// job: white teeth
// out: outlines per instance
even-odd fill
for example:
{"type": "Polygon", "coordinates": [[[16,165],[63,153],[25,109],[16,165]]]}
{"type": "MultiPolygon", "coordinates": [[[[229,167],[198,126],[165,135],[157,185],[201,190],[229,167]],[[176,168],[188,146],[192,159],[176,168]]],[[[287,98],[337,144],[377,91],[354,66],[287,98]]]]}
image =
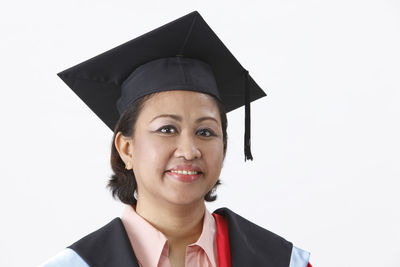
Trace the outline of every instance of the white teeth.
{"type": "Polygon", "coordinates": [[[170,172],[181,174],[187,175],[191,175],[198,174],[198,173],[197,171],[193,171],[179,170],[171,170],[170,172]]]}

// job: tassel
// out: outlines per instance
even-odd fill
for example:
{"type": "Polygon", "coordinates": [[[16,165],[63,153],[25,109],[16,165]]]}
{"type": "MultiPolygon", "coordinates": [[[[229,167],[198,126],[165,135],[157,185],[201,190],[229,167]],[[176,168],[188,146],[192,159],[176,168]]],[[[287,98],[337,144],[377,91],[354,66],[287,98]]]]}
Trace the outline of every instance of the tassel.
{"type": "Polygon", "coordinates": [[[244,145],[245,161],[248,160],[253,160],[253,157],[251,153],[250,130],[251,132],[250,113],[250,91],[249,84],[250,80],[249,79],[249,75],[247,70],[244,70],[245,79],[245,126],[244,145]]]}

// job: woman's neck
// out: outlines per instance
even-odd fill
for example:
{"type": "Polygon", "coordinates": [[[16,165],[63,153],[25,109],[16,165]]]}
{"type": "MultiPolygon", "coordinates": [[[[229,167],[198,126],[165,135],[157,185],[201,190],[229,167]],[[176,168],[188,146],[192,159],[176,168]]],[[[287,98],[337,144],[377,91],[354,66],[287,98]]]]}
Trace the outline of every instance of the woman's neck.
{"type": "Polygon", "coordinates": [[[159,203],[155,203],[148,201],[142,201],[139,199],[136,206],[136,212],[165,235],[169,242],[170,249],[174,247],[184,247],[197,241],[201,234],[203,223],[203,219],[205,212],[205,206],[203,201],[190,205],[176,205],[163,203],[163,205],[159,205],[159,203]]]}

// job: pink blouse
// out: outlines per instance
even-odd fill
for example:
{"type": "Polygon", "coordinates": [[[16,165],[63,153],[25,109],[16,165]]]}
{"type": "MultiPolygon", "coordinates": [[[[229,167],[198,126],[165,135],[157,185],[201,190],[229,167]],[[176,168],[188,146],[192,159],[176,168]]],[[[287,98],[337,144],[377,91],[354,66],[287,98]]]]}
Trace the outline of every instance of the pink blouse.
{"type": "MultiPolygon", "coordinates": [[[[121,218],[128,235],[131,244],[137,259],[141,267],[171,267],[168,257],[169,250],[167,238],[142,217],[136,213],[133,206],[127,205],[121,218]]],[[[186,247],[185,266],[196,267],[218,267],[218,258],[216,238],[216,221],[206,208],[203,223],[203,229],[198,241],[186,247]]]]}

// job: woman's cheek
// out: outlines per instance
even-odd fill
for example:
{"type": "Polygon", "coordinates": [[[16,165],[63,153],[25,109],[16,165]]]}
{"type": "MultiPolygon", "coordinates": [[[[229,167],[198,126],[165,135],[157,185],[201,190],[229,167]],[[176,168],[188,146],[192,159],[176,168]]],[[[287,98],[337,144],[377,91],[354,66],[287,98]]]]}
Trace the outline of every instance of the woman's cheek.
{"type": "Polygon", "coordinates": [[[219,139],[215,139],[207,144],[207,150],[216,155],[214,156],[219,156],[221,154],[222,156],[223,150],[223,141],[219,139]]]}
{"type": "Polygon", "coordinates": [[[140,159],[136,159],[144,162],[145,163],[151,163],[148,161],[153,161],[156,159],[157,151],[158,149],[159,151],[162,146],[162,145],[157,139],[153,138],[150,136],[143,135],[138,138],[137,138],[135,143],[133,144],[134,154],[136,155],[140,155],[140,159]]]}
{"type": "Polygon", "coordinates": [[[157,136],[150,139],[146,144],[144,148],[146,150],[150,153],[152,153],[152,157],[156,159],[164,160],[167,158],[169,158],[174,148],[174,143],[172,139],[163,137],[161,137],[157,136]]]}

